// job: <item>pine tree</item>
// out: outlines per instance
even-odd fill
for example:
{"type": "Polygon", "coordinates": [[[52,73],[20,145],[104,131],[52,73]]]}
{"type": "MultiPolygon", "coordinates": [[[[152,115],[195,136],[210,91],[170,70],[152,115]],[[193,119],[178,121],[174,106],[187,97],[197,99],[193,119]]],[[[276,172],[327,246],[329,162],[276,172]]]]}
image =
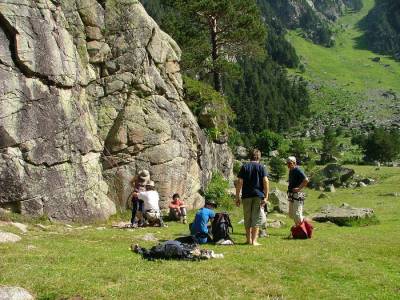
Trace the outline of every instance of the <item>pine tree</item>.
{"type": "Polygon", "coordinates": [[[235,60],[239,56],[244,55],[250,57],[263,56],[266,33],[266,29],[255,1],[243,0],[203,0],[199,1],[185,0],[170,0],[172,6],[179,10],[179,24],[175,23],[174,26],[169,26],[174,32],[179,31],[180,42],[178,41],[187,55],[184,57],[186,62],[186,67],[195,69],[195,72],[211,73],[213,85],[217,91],[222,92],[222,75],[227,72],[232,72],[236,70],[231,62],[235,60]]]}
{"type": "Polygon", "coordinates": [[[338,152],[338,142],[336,137],[335,130],[334,128],[330,128],[326,127],[324,131],[324,135],[322,147],[321,152],[321,163],[326,163],[331,162],[333,161],[335,156],[337,156],[338,152]]]}

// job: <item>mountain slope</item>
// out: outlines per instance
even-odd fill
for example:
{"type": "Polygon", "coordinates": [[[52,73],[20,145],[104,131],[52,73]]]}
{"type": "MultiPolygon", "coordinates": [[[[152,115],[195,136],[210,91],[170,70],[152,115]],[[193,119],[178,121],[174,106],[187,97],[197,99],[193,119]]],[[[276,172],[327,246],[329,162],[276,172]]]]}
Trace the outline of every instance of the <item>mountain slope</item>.
{"type": "Polygon", "coordinates": [[[308,128],[317,133],[321,133],[324,127],[329,126],[360,129],[366,129],[373,126],[398,127],[400,123],[400,64],[389,57],[383,56],[379,57],[371,51],[359,49],[358,41],[364,33],[357,24],[365,17],[374,6],[374,0],[364,0],[362,9],[356,13],[350,13],[338,20],[336,43],[334,47],[327,48],[316,45],[306,40],[296,31],[291,31],[287,36],[288,40],[293,44],[305,67],[304,77],[310,82],[309,86],[312,97],[311,118],[308,128]]]}

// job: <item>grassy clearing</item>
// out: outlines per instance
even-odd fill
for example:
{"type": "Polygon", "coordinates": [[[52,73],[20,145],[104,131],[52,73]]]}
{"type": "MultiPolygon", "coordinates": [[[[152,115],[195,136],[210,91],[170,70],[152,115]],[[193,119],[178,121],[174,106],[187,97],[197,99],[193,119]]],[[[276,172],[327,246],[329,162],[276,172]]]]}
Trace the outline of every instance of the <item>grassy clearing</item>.
{"type": "Polygon", "coordinates": [[[153,233],[159,240],[172,239],[187,232],[186,225],[170,222],[168,228],[149,228],[130,231],[113,229],[107,223],[102,231],[95,226],[83,227],[74,224],[72,228],[59,224],[51,224],[45,231],[30,223],[28,234],[21,235],[14,227],[0,227],[0,229],[20,234],[23,240],[15,244],[0,244],[0,285],[19,285],[31,291],[40,299],[61,299],[79,295],[85,299],[169,299],[178,297],[184,299],[200,298],[219,299],[392,299],[400,298],[400,221],[397,214],[400,209],[400,198],[380,195],[392,192],[399,192],[400,168],[383,168],[376,170],[372,167],[356,166],[357,173],[377,179],[379,184],[362,189],[339,190],[327,199],[318,199],[319,192],[309,190],[306,209],[309,214],[314,213],[324,204],[339,204],[346,202],[354,206],[374,208],[380,221],[379,225],[356,227],[339,227],[333,224],[315,223],[315,237],[310,240],[286,240],[291,222],[286,218],[274,215],[270,218],[281,219],[287,223],[286,228],[268,230],[271,237],[259,240],[264,244],[259,247],[245,246],[244,226],[236,224],[242,217],[241,209],[231,211],[235,231],[233,237],[238,245],[230,247],[205,246],[225,255],[225,259],[196,262],[162,261],[151,262],[145,261],[129,250],[131,243],[138,243],[149,248],[156,243],[141,240],[146,233],[153,233]]]}

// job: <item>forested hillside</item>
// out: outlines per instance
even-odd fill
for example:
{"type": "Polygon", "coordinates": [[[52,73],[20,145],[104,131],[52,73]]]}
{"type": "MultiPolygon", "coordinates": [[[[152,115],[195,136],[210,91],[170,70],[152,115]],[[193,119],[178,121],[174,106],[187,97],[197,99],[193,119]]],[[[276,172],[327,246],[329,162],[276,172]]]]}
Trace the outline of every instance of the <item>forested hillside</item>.
{"type": "MultiPolygon", "coordinates": [[[[223,91],[236,115],[235,121],[231,122],[234,128],[246,137],[244,141],[246,144],[255,139],[257,134],[262,130],[269,129],[276,131],[282,131],[298,123],[301,116],[308,113],[309,96],[306,87],[306,83],[297,76],[288,76],[285,67],[297,67],[299,63],[295,50],[285,39],[286,27],[276,18],[267,2],[260,2],[257,14],[262,21],[264,27],[267,32],[266,39],[260,38],[258,42],[262,45],[262,52],[257,55],[244,51],[221,63],[224,72],[222,77],[223,91]]],[[[181,65],[185,73],[191,77],[213,84],[207,66],[203,66],[202,57],[207,50],[208,38],[200,28],[192,25],[190,20],[183,23],[185,11],[176,5],[176,1],[143,0],[142,2],[149,13],[161,26],[167,32],[176,40],[183,51],[181,65]],[[205,48],[204,52],[198,50],[203,47],[205,48]],[[197,36],[196,41],[191,37],[197,36]]],[[[240,134],[234,134],[239,140],[241,144],[240,134]]],[[[242,32],[244,37],[250,32],[242,32]]]]}
{"type": "Polygon", "coordinates": [[[398,60],[400,60],[400,1],[396,0],[376,0],[376,5],[360,23],[360,27],[365,31],[365,35],[360,40],[360,46],[369,49],[378,53],[391,55],[398,60]]]}

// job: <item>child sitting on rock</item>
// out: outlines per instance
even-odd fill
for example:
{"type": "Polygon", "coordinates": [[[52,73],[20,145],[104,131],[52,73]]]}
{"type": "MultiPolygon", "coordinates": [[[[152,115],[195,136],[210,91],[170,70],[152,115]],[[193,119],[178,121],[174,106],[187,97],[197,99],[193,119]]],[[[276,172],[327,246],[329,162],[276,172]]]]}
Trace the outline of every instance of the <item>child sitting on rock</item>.
{"type": "Polygon", "coordinates": [[[169,216],[171,220],[176,220],[180,221],[184,224],[187,224],[186,210],[186,206],[184,202],[180,199],[180,195],[176,193],[172,196],[172,200],[169,205],[169,216]]]}

